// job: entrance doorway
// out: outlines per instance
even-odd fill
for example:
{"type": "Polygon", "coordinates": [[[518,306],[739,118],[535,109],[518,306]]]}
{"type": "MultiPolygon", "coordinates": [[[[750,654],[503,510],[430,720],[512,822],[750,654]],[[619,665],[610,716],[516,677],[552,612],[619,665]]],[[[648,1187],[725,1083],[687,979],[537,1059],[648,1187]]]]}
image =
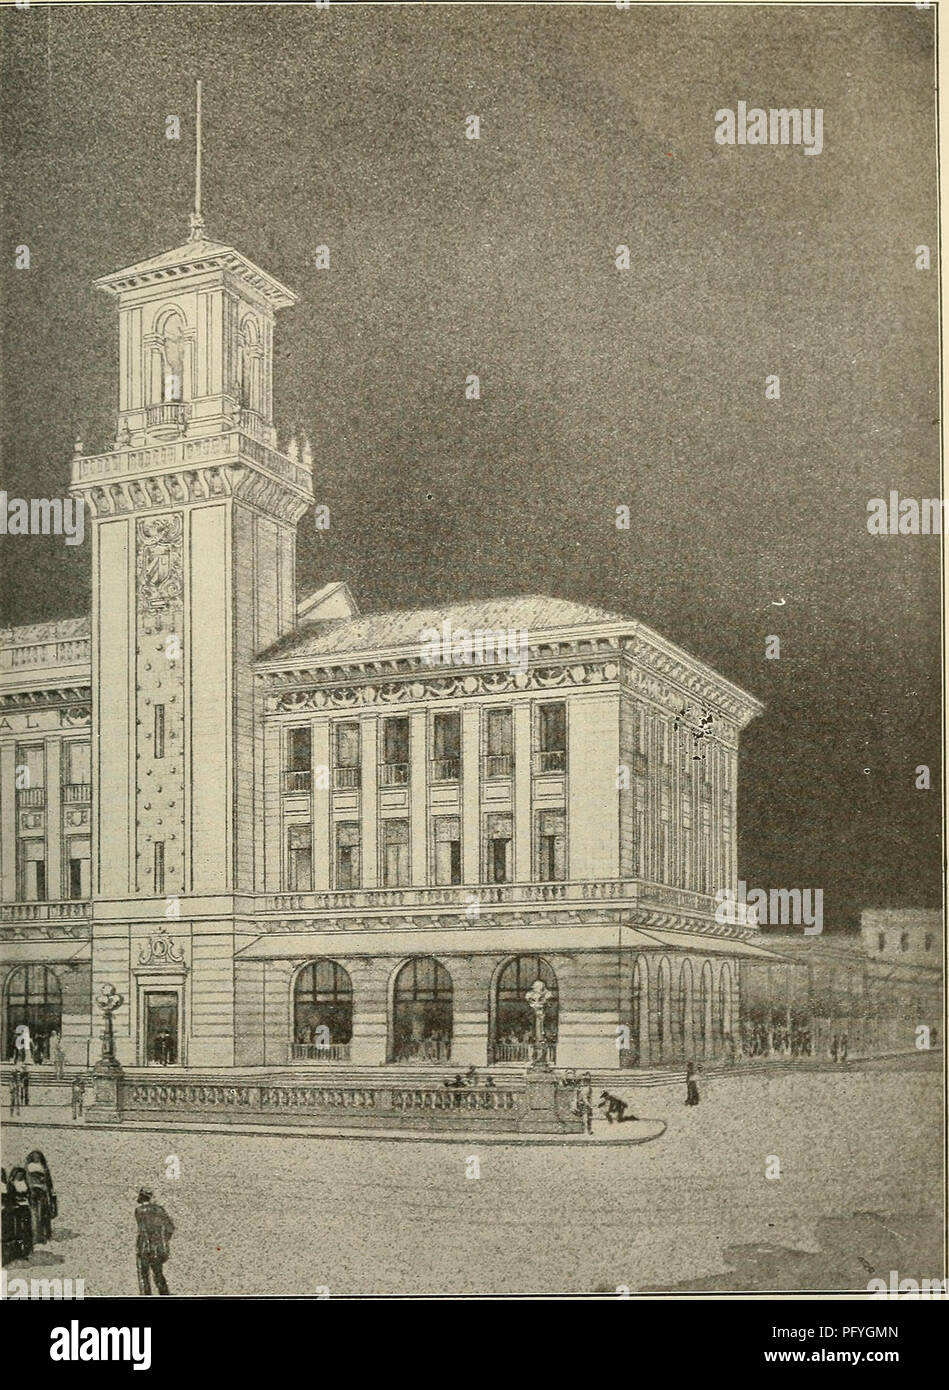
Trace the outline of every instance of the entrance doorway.
{"type": "Polygon", "coordinates": [[[145,1060],[147,1064],[176,1065],[178,1061],[178,993],[171,991],[145,991],[144,996],[145,1028],[145,1060]]]}

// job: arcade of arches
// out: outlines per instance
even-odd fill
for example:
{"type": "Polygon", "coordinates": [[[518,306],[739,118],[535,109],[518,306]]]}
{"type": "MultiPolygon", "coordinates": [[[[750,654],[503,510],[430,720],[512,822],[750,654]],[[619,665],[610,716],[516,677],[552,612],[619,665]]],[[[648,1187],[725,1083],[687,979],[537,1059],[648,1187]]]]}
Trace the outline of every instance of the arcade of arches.
{"type": "Polygon", "coordinates": [[[643,1066],[726,1056],[738,1025],[738,969],[735,961],[671,953],[565,955],[554,953],[499,957],[415,956],[403,960],[323,959],[302,964],[270,962],[263,993],[276,1002],[281,974],[289,987],[290,1053],[281,1057],[273,1042],[280,1028],[268,1026],[271,1051],[246,1061],[343,1060],[363,1062],[487,1064],[528,1062],[540,1051],[547,1060],[560,1065],[643,1066]],[[526,996],[538,980],[547,992],[541,1032],[526,996]]]}

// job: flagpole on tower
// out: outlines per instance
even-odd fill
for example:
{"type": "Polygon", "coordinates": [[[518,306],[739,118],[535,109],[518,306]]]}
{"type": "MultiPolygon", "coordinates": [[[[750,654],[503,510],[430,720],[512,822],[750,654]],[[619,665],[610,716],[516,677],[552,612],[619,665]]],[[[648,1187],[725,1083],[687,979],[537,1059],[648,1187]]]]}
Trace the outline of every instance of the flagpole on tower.
{"type": "Polygon", "coordinates": [[[190,240],[199,240],[205,237],[205,229],[201,209],[202,141],[202,81],[197,79],[196,86],[195,149],[195,186],[194,209],[190,218],[190,240]]]}

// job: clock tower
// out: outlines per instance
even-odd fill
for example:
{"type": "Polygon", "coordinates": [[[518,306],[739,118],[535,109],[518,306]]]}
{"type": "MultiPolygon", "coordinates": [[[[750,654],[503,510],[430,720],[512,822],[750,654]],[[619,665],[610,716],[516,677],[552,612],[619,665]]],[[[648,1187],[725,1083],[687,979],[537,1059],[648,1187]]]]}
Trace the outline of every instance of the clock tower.
{"type": "Polygon", "coordinates": [[[295,624],[295,526],[313,500],[310,467],[278,450],[272,412],[273,335],[277,311],[297,302],[288,288],[232,247],[207,238],[197,200],[185,244],[100,278],[95,284],[115,301],[118,315],[118,397],[115,442],[107,453],[88,455],[77,442],[70,490],[86,504],[92,532],[93,846],[93,995],[104,984],[129,979],[128,995],[114,1019],[117,1056],[126,1066],[154,1061],[152,1041],[160,1020],[165,1059],[196,1067],[233,1064],[234,952],[254,935],[251,906],[258,877],[254,833],[260,750],[255,747],[253,659],[295,624]]]}

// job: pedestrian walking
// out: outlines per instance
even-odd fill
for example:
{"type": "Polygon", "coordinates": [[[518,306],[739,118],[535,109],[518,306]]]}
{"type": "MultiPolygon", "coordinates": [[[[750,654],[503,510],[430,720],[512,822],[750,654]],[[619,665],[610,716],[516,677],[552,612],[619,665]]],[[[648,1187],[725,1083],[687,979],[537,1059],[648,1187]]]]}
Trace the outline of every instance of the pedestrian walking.
{"type": "Polygon", "coordinates": [[[76,1075],[73,1079],[71,1089],[72,1113],[72,1118],[75,1120],[82,1117],[83,1113],[85,1083],[81,1075],[76,1075]]]}
{"type": "Polygon", "coordinates": [[[57,1030],[50,1035],[50,1059],[54,1067],[56,1080],[65,1080],[65,1054],[62,1046],[61,1035],[57,1030]]]}
{"type": "Polygon", "coordinates": [[[592,1133],[593,1105],[593,1101],[592,1078],[590,1073],[584,1073],[581,1078],[581,1088],[582,1092],[587,1133],[592,1133]]]}
{"type": "Polygon", "coordinates": [[[688,1106],[695,1106],[699,1104],[700,1099],[696,1077],[697,1071],[695,1063],[691,1061],[687,1063],[686,1078],[686,1084],[687,1092],[685,1104],[688,1106]]]}
{"type": "Polygon", "coordinates": [[[169,1295],[169,1290],[162,1268],[170,1256],[170,1239],[175,1229],[173,1222],[164,1208],[154,1202],[153,1193],[148,1189],[140,1189],[135,1212],[137,1231],[136,1252],[140,1294],[151,1295],[151,1276],[154,1276],[156,1288],[159,1295],[169,1295]]]}
{"type": "Polygon", "coordinates": [[[9,1093],[11,1117],[20,1113],[20,1090],[19,1079],[15,1072],[11,1076],[9,1093]]]}
{"type": "Polygon", "coordinates": [[[592,1105],[587,1101],[585,1089],[581,1083],[577,1083],[574,1096],[574,1111],[581,1120],[585,1133],[592,1133],[592,1105]]]}
{"type": "Polygon", "coordinates": [[[18,1106],[26,1108],[29,1104],[29,1074],[22,1056],[18,1056],[14,1066],[14,1076],[18,1092],[18,1106]]]}

